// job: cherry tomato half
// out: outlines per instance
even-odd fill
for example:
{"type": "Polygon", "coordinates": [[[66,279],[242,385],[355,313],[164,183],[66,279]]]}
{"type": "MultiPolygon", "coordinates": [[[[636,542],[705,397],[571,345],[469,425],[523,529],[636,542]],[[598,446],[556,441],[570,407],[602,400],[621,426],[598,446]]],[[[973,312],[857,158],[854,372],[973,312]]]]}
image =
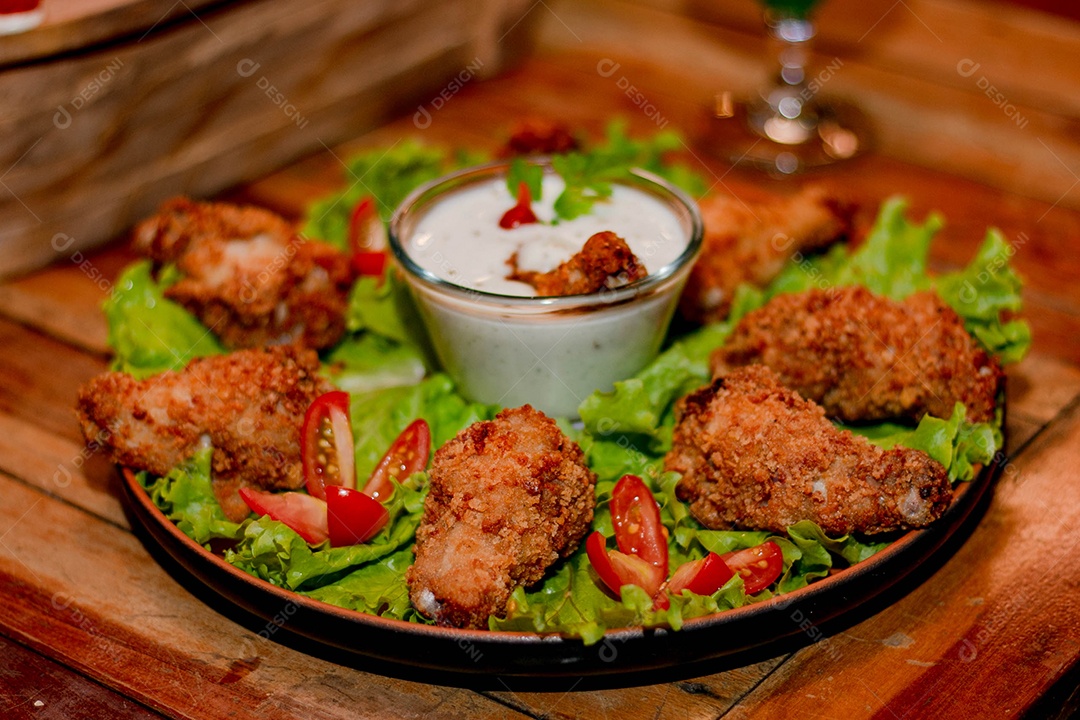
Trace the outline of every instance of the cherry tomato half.
{"type": "Polygon", "coordinates": [[[393,489],[390,479],[395,478],[400,482],[413,473],[421,471],[426,467],[431,447],[431,434],[429,424],[424,419],[417,419],[404,429],[391,445],[387,452],[373,471],[363,490],[368,495],[378,500],[385,500],[393,489]]]}
{"type": "Polygon", "coordinates": [[[327,486],[326,491],[327,525],[330,542],[333,547],[342,547],[366,542],[378,533],[386,524],[389,518],[388,511],[381,503],[356,489],[334,486],[327,486]]]}
{"type": "Polygon", "coordinates": [[[361,251],[353,254],[351,258],[352,265],[356,273],[361,276],[366,276],[383,277],[387,261],[387,256],[385,252],[373,252],[361,251]]]}
{"type": "Polygon", "coordinates": [[[340,391],[332,391],[317,398],[306,411],[301,434],[301,460],[306,487],[310,495],[321,500],[326,498],[325,486],[334,485],[352,488],[356,486],[353,440],[349,415],[349,395],[340,391]]]}
{"type": "Polygon", "coordinates": [[[664,581],[664,574],[659,568],[639,557],[606,548],[606,540],[602,533],[594,531],[586,541],[586,549],[590,562],[603,583],[617,596],[621,596],[621,588],[625,585],[636,585],[642,588],[651,596],[656,595],[664,581]]]}
{"type": "Polygon", "coordinates": [[[504,229],[512,229],[524,224],[531,224],[539,221],[531,206],[531,194],[527,183],[519,182],[517,200],[516,204],[502,215],[499,222],[499,226],[504,229]]]}
{"type": "Polygon", "coordinates": [[[678,568],[672,576],[667,585],[667,591],[673,595],[678,595],[685,589],[699,595],[712,595],[731,579],[735,573],[717,553],[710,552],[706,557],[685,563],[678,568]]]}
{"type": "Polygon", "coordinates": [[[625,475],[614,486],[610,507],[618,549],[623,553],[639,557],[660,569],[661,577],[666,579],[668,571],[668,549],[666,531],[660,519],[660,510],[652,494],[641,478],[633,475],[625,475]]]}
{"type": "Polygon", "coordinates": [[[329,536],[327,524],[327,503],[310,495],[298,492],[271,493],[242,486],[238,491],[240,496],[252,511],[260,515],[266,515],[288,526],[310,544],[316,545],[325,541],[329,536]]]}
{"type": "Polygon", "coordinates": [[[746,595],[754,595],[772,584],[781,574],[783,567],[783,556],[781,548],[774,541],[768,541],[754,547],[727,553],[721,556],[728,566],[743,579],[746,595]]]}
{"type": "Polygon", "coordinates": [[[352,265],[357,275],[382,277],[386,263],[386,229],[379,215],[374,198],[366,196],[358,201],[351,212],[348,229],[348,237],[352,265]]]}

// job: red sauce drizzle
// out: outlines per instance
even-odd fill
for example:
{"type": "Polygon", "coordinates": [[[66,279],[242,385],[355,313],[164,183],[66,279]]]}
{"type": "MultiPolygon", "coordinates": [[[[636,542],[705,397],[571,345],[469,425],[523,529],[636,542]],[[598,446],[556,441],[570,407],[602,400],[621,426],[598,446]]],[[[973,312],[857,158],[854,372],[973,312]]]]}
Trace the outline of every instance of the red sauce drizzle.
{"type": "Polygon", "coordinates": [[[538,219],[531,207],[531,195],[526,182],[519,182],[517,204],[504,213],[499,222],[499,226],[504,229],[512,229],[524,224],[537,223],[538,219]]]}

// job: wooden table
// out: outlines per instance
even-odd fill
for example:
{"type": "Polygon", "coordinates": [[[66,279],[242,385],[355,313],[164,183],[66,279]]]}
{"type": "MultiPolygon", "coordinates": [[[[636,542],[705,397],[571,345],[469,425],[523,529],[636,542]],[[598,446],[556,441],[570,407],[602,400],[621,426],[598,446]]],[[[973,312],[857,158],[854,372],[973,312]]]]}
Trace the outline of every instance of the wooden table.
{"type": "MultiPolygon", "coordinates": [[[[939,208],[949,220],[932,253],[935,270],[954,268],[969,259],[988,224],[999,225],[1016,249],[1014,264],[1026,278],[1025,313],[1036,335],[1032,353],[1008,372],[1007,464],[980,523],[919,579],[857,614],[749,658],[655,675],[614,678],[605,689],[574,679],[540,687],[486,677],[483,689],[439,684],[422,671],[395,677],[340,661],[281,632],[259,637],[266,625],[231,609],[146,546],[128,523],[115,470],[85,449],[71,411],[76,388],[108,364],[100,302],[130,254],[121,244],[70,258],[0,288],[0,717],[182,717],[321,718],[371,717],[874,718],[1062,716],[1077,706],[1080,649],[1080,483],[1075,479],[1080,458],[1080,159],[1076,138],[1078,25],[1027,10],[964,2],[861,3],[838,0],[823,11],[822,56],[844,59],[834,88],[862,99],[879,125],[879,152],[814,176],[861,202],[864,225],[881,199],[896,192],[909,196],[914,216],[939,208]],[[1014,107],[1013,118],[979,85],[992,83],[1014,107]],[[981,68],[966,78],[955,69],[966,58],[981,68]]],[[[492,148],[514,117],[543,113],[596,133],[613,113],[622,113],[635,133],[655,132],[658,122],[641,111],[643,96],[669,127],[693,128],[710,93],[723,84],[751,86],[761,77],[761,40],[750,8],[691,6],[678,14],[655,2],[537,3],[530,12],[546,14],[532,60],[494,79],[468,84],[440,108],[427,130],[417,131],[410,113],[345,147],[333,149],[227,194],[297,215],[309,199],[349,181],[340,160],[352,151],[418,134],[426,141],[492,148]],[[620,65],[613,75],[596,72],[602,59],[620,65]]],[[[792,184],[729,167],[697,153],[716,190],[737,193],[792,184]]]]}

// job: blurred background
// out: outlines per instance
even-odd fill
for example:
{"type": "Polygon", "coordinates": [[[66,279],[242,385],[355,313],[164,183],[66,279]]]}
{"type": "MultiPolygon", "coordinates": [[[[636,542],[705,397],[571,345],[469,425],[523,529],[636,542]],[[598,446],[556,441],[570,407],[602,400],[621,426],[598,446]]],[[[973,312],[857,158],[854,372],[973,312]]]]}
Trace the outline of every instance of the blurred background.
{"type": "MultiPolygon", "coordinates": [[[[166,198],[180,193],[206,197],[249,182],[306,157],[321,156],[309,185],[268,190],[267,202],[293,215],[318,188],[346,144],[378,128],[382,141],[406,133],[467,145],[487,146],[516,116],[555,116],[592,132],[602,129],[613,106],[640,129],[672,128],[699,138],[707,110],[718,92],[753,94],[773,70],[760,5],[753,0],[444,0],[311,1],[300,4],[278,0],[155,2],[147,0],[45,0],[43,22],[31,31],[0,37],[0,277],[16,275],[117,237],[166,198]],[[523,66],[547,79],[523,96],[505,90],[479,113],[454,100],[494,84],[510,87],[523,66]]],[[[815,10],[814,79],[831,94],[856,100],[874,122],[874,151],[1067,207],[1080,207],[1071,185],[1080,169],[1080,152],[1074,139],[1080,114],[1080,23],[1076,3],[1046,0],[824,0],[815,10]]]]}

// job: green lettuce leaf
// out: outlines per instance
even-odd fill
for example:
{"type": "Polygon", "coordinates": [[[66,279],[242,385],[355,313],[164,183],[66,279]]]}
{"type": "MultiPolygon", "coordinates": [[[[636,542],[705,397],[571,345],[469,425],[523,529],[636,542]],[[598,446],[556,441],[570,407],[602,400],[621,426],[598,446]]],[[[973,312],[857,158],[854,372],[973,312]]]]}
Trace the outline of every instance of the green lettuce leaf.
{"type": "Polygon", "coordinates": [[[300,591],[303,595],[344,608],[395,619],[427,622],[411,606],[408,586],[405,580],[405,572],[414,560],[412,546],[384,557],[380,562],[363,565],[333,583],[307,591],[300,591]]]}
{"type": "Polygon", "coordinates": [[[768,298],[783,293],[860,284],[881,295],[900,300],[915,292],[933,288],[963,320],[966,328],[984,348],[1005,363],[1019,362],[1030,347],[1031,333],[1027,323],[1014,317],[1021,307],[1021,280],[1009,263],[1016,250],[997,229],[989,229],[979,252],[963,270],[934,277],[927,274],[927,259],[931,241],[944,223],[939,215],[933,213],[921,224],[905,219],[906,201],[892,197],[884,203],[865,244],[853,252],[842,246],[835,247],[827,253],[811,257],[797,254],[765,292],[768,298]]]}
{"type": "Polygon", "coordinates": [[[396,484],[395,491],[387,503],[391,518],[386,527],[367,543],[335,548],[324,545],[312,547],[289,527],[266,516],[260,517],[246,524],[242,537],[234,547],[226,550],[225,559],[239,568],[274,585],[293,590],[325,586],[338,581],[345,572],[380,559],[403,547],[411,545],[420,521],[426,486],[420,490],[412,479],[404,485],[396,484]]]}
{"type": "Polygon", "coordinates": [[[214,335],[183,307],[164,297],[163,287],[152,278],[150,261],[144,260],[129,265],[115,282],[112,294],[103,305],[108,325],[108,343],[114,352],[112,368],[141,378],[168,370],[181,370],[192,358],[221,354],[224,350],[214,335]]]}
{"type": "Polygon", "coordinates": [[[140,472],[137,477],[155,504],[167,518],[175,522],[180,530],[197,542],[204,545],[214,538],[235,539],[241,536],[242,526],[227,519],[213,493],[211,482],[211,466],[212,448],[206,447],[162,477],[155,477],[145,472],[140,472]]]}
{"type": "Polygon", "coordinates": [[[387,388],[416,385],[425,375],[425,364],[420,354],[413,346],[399,344],[380,335],[368,333],[357,336],[348,336],[325,356],[322,371],[334,385],[345,392],[364,394],[387,388]]]}
{"type": "Polygon", "coordinates": [[[899,300],[930,286],[930,280],[925,271],[931,242],[944,223],[939,214],[933,213],[920,225],[905,218],[906,201],[895,197],[884,202],[865,243],[838,268],[833,280],[836,285],[863,285],[876,294],[899,300]]]}
{"type": "Polygon", "coordinates": [[[355,441],[356,467],[358,478],[366,478],[399,434],[416,418],[425,418],[431,429],[433,447],[439,447],[473,422],[492,418],[499,408],[470,402],[457,393],[453,383],[446,375],[440,373],[430,376],[415,386],[393,388],[367,393],[352,394],[350,411],[355,441]]]}
{"type": "MultiPolygon", "coordinates": [[[[668,535],[671,569],[711,552],[724,553],[774,540],[783,550],[784,570],[775,587],[748,598],[738,576],[708,598],[685,592],[659,611],[641,589],[628,585],[617,600],[601,589],[583,548],[551,568],[541,583],[514,591],[505,617],[489,619],[491,629],[566,633],[596,644],[607,629],[637,625],[680,628],[687,619],[745,605],[806,586],[836,568],[864,561],[889,543],[855,536],[829,537],[812,521],[797,522],[782,533],[704,530],[674,493],[680,476],[663,471],[663,456],[670,447],[676,400],[710,380],[708,358],[743,315],[780,293],[859,283],[879,294],[898,299],[934,287],[963,318],[970,333],[1005,362],[1018,360],[1031,342],[1027,326],[1013,317],[1020,307],[1020,280],[1007,264],[1015,250],[994,230],[967,269],[933,278],[927,274],[927,252],[942,220],[934,214],[921,223],[907,220],[902,199],[886,201],[866,243],[854,252],[842,246],[812,257],[797,255],[768,289],[738,288],[729,320],[684,334],[638,375],[615,384],[611,393],[594,393],[580,406],[581,428],[563,428],[581,444],[598,479],[594,529],[611,538],[613,531],[608,503],[614,483],[626,472],[642,476],[656,497],[668,535]]],[[[426,489],[426,475],[419,473],[398,486],[388,502],[392,521],[368,544],[346,548],[311,547],[289,528],[266,517],[228,524],[209,491],[209,454],[195,458],[163,479],[143,479],[159,507],[202,543],[218,537],[236,541],[226,559],[257,577],[323,601],[387,617],[426,622],[409,604],[405,578],[426,489]]],[[[435,367],[404,289],[389,274],[383,282],[365,277],[354,286],[348,310],[349,337],[325,356],[325,374],[350,392],[358,477],[366,477],[398,434],[417,416],[430,422],[435,448],[472,422],[491,418],[499,408],[466,402],[446,376],[438,373],[416,382],[425,369],[435,367]]],[[[109,323],[117,328],[118,362],[144,373],[184,364],[178,358],[221,351],[196,320],[163,297],[146,266],[121,279],[109,323]]],[[[350,210],[361,195],[376,195],[384,218],[411,189],[467,161],[442,150],[403,141],[387,151],[370,152],[351,162],[352,187],[311,206],[305,232],[344,247],[350,210]]],[[[554,160],[568,187],[555,205],[562,218],[580,214],[610,191],[610,182],[636,166],[654,171],[697,195],[705,190],[699,175],[667,161],[683,144],[670,132],[645,140],[629,139],[622,124],[613,123],[602,144],[554,160]]],[[[902,445],[923,450],[946,465],[952,480],[967,480],[1001,448],[1000,412],[993,423],[967,424],[960,404],[949,418],[926,417],[915,427],[885,423],[851,429],[883,447],[902,445]]],[[[533,184],[536,173],[520,162],[515,176],[533,184]]]]}
{"type": "Polygon", "coordinates": [[[1004,363],[1019,362],[1030,347],[1032,339],[1030,329],[1026,322],[1012,318],[1012,314],[1020,310],[1022,281],[1008,263],[1016,250],[997,229],[990,229],[978,253],[967,267],[957,272],[943,275],[935,279],[935,285],[940,295],[964,319],[967,330],[1004,363]]]}
{"type": "Polygon", "coordinates": [[[388,149],[380,148],[363,153],[348,161],[347,189],[313,202],[308,209],[302,232],[306,236],[323,240],[343,250],[348,248],[348,225],[352,209],[363,196],[370,196],[374,198],[383,222],[388,222],[393,211],[410,192],[423,183],[433,180],[453,170],[484,161],[486,157],[453,152],[444,148],[427,146],[414,139],[408,139],[395,144],[388,149]]]}
{"type": "Polygon", "coordinates": [[[565,188],[554,204],[556,215],[561,219],[570,220],[590,212],[594,203],[611,195],[613,181],[627,177],[632,169],[641,168],[661,176],[695,196],[702,196],[707,188],[701,176],[684,165],[666,161],[667,154],[686,148],[681,139],[675,132],[662,132],[650,138],[634,139],[627,135],[625,122],[616,120],[609,124],[604,141],[582,151],[553,156],[551,160],[553,169],[565,180],[565,188]]]}
{"type": "Polygon", "coordinates": [[[427,351],[426,339],[422,329],[422,323],[408,290],[392,271],[388,271],[385,278],[362,277],[356,281],[350,293],[346,315],[346,327],[352,333],[369,332],[379,335],[403,345],[410,345],[422,351],[427,351]]]}
{"type": "Polygon", "coordinates": [[[898,445],[923,451],[946,468],[951,481],[968,481],[974,478],[976,465],[984,465],[990,461],[1002,446],[1003,440],[1000,429],[1000,418],[994,423],[969,423],[966,419],[966,410],[963,404],[957,403],[950,418],[944,419],[927,415],[923,417],[915,428],[888,422],[865,426],[851,426],[847,428],[855,434],[865,437],[877,446],[888,449],[898,445]]]}

